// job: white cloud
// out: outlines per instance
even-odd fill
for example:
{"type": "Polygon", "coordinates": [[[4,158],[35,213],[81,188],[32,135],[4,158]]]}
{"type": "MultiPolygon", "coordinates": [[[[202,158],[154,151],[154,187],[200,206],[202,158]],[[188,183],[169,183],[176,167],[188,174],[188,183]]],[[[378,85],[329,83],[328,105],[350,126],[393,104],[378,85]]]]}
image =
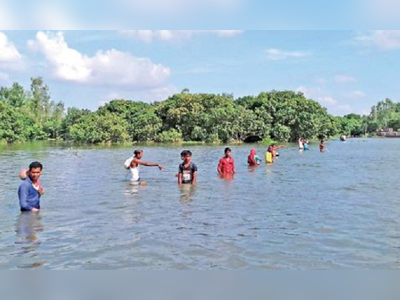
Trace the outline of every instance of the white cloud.
{"type": "Polygon", "coordinates": [[[8,74],[1,72],[0,73],[0,82],[8,82],[10,78],[8,74]]]}
{"type": "Polygon", "coordinates": [[[316,80],[316,83],[322,85],[326,84],[328,81],[324,78],[320,78],[316,80]]]}
{"type": "Polygon", "coordinates": [[[335,81],[336,82],[342,84],[353,83],[357,81],[358,80],[354,77],[346,75],[336,75],[334,79],[335,81]]]}
{"type": "Polygon", "coordinates": [[[327,105],[333,105],[337,104],[337,101],[332,98],[333,97],[326,96],[324,97],[322,97],[317,100],[322,104],[327,105]]]}
{"type": "Polygon", "coordinates": [[[352,91],[346,94],[348,95],[345,95],[349,98],[356,99],[365,98],[366,96],[366,94],[364,92],[357,90],[353,91],[352,91]]]}
{"type": "Polygon", "coordinates": [[[400,49],[400,30],[373,30],[375,31],[361,32],[357,34],[356,40],[362,44],[372,46],[381,50],[391,50],[400,49]]]}
{"type": "Polygon", "coordinates": [[[170,77],[170,69],[160,64],[155,64],[148,58],[142,58],[136,57],[129,53],[119,51],[114,49],[106,51],[99,51],[93,56],[89,56],[81,53],[75,49],[69,47],[61,31],[56,34],[52,34],[43,32],[38,32],[36,36],[36,41],[30,41],[28,46],[43,53],[54,74],[58,79],[73,82],[105,86],[122,86],[134,89],[138,89],[155,88],[163,86],[170,77]]]}
{"type": "Polygon", "coordinates": [[[317,101],[323,105],[336,105],[338,101],[334,100],[331,96],[326,96],[323,90],[319,87],[309,87],[301,86],[296,89],[296,92],[300,92],[304,94],[307,98],[313,99],[317,101]]]}
{"type": "Polygon", "coordinates": [[[20,61],[22,60],[22,56],[14,45],[14,44],[9,41],[7,36],[2,32],[0,32],[0,62],[15,62],[20,61]]]}
{"type": "Polygon", "coordinates": [[[122,30],[121,34],[125,36],[134,38],[149,42],[156,40],[168,41],[172,40],[185,39],[191,38],[196,35],[207,34],[212,34],[221,37],[227,38],[236,36],[241,34],[244,32],[241,30],[122,30]]]}
{"type": "Polygon", "coordinates": [[[267,51],[266,49],[267,58],[270,60],[275,61],[284,60],[292,58],[301,58],[309,56],[310,54],[305,52],[293,51],[285,51],[277,49],[268,49],[267,51]]]}
{"type": "Polygon", "coordinates": [[[304,94],[307,97],[313,98],[315,97],[319,97],[322,92],[322,89],[318,87],[311,87],[299,86],[296,90],[296,92],[300,92],[304,94]]]}
{"type": "Polygon", "coordinates": [[[351,113],[353,109],[350,105],[342,103],[338,101],[334,98],[326,93],[327,92],[319,87],[311,87],[300,86],[295,91],[303,93],[306,97],[314,100],[318,102],[323,106],[327,108],[330,113],[334,115],[345,115],[351,113]]]}

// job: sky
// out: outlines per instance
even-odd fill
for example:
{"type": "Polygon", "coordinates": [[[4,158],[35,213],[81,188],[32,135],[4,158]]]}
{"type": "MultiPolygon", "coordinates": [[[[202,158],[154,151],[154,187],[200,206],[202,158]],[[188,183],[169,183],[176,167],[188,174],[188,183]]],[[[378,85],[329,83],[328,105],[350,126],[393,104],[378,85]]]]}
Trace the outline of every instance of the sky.
{"type": "Polygon", "coordinates": [[[315,29],[384,28],[388,29],[398,27],[400,18],[400,4],[398,0],[340,0],[332,1],[310,0],[282,0],[278,1],[266,0],[95,0],[59,0],[55,1],[47,0],[0,0],[0,29],[108,29],[145,28],[196,29],[227,28],[266,29],[315,29]]]}
{"type": "Polygon", "coordinates": [[[343,115],[351,113],[368,114],[372,105],[386,97],[399,102],[400,88],[400,30],[315,31],[193,30],[131,30],[97,31],[4,31],[0,32],[0,86],[10,86],[14,82],[19,82],[28,90],[31,77],[42,76],[51,89],[52,100],[64,102],[68,107],[74,106],[93,110],[113,99],[126,99],[150,102],[163,100],[187,87],[191,92],[218,93],[232,93],[237,97],[248,95],[256,95],[263,91],[280,90],[292,90],[304,93],[308,97],[319,102],[333,115],[343,115]]]}

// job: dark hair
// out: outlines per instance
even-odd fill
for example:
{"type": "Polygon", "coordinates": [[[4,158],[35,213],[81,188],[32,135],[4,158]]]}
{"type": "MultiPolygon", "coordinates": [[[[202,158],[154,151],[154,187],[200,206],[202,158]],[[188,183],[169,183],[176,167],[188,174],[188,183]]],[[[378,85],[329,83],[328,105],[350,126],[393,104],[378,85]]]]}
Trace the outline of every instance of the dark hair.
{"type": "Polygon", "coordinates": [[[192,156],[192,152],[188,150],[185,150],[181,152],[181,157],[190,156],[192,156]]]}
{"type": "Polygon", "coordinates": [[[134,155],[136,156],[143,152],[143,150],[139,149],[138,149],[134,151],[134,155]]]}
{"type": "Polygon", "coordinates": [[[233,151],[229,148],[227,148],[223,151],[226,152],[224,153],[231,152],[233,151]]]}
{"type": "Polygon", "coordinates": [[[40,168],[41,172],[43,169],[43,165],[39,162],[32,162],[29,167],[29,171],[32,171],[30,170],[40,168]]]}

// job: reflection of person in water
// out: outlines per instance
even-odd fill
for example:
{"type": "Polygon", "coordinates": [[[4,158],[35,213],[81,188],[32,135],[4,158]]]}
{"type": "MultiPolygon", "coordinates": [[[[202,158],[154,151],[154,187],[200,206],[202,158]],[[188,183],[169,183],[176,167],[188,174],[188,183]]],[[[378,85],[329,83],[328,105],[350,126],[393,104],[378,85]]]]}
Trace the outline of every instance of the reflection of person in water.
{"type": "Polygon", "coordinates": [[[36,251],[40,244],[40,240],[38,239],[37,234],[43,231],[43,228],[40,215],[27,212],[22,212],[18,217],[16,225],[16,234],[19,239],[18,243],[23,245],[22,249],[24,253],[30,253],[36,251]]]}
{"type": "Polygon", "coordinates": [[[218,175],[220,179],[222,179],[229,182],[234,180],[235,176],[235,173],[230,173],[232,174],[220,174],[218,175]]]}
{"type": "Polygon", "coordinates": [[[181,185],[179,186],[180,190],[180,201],[183,203],[188,203],[192,202],[192,199],[194,195],[196,190],[196,186],[192,185],[181,185]]]}

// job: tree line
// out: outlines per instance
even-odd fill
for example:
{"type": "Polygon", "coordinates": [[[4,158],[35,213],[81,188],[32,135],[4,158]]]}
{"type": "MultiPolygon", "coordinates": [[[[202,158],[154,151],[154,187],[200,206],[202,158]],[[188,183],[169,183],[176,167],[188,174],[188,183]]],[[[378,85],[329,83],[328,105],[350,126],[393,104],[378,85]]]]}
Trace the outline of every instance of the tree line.
{"type": "Polygon", "coordinates": [[[334,117],[316,101],[306,98],[304,94],[291,91],[274,91],[261,93],[257,96],[248,96],[235,99],[232,94],[192,94],[186,89],[162,102],[147,103],[139,101],[113,100],[93,112],[87,109],[71,108],[66,109],[64,103],[52,101],[49,89],[41,77],[31,79],[30,91],[26,91],[20,84],[15,83],[10,87],[1,87],[0,92],[0,141],[7,143],[22,141],[58,139],[67,141],[83,143],[94,143],[150,142],[169,143],[192,141],[213,143],[220,142],[226,143],[233,142],[273,140],[283,142],[294,142],[300,137],[311,139],[325,139],[341,134],[357,136],[375,132],[379,129],[390,127],[400,129],[400,103],[395,103],[389,99],[380,102],[371,109],[371,114],[367,116],[352,114],[342,117],[334,117]]]}

